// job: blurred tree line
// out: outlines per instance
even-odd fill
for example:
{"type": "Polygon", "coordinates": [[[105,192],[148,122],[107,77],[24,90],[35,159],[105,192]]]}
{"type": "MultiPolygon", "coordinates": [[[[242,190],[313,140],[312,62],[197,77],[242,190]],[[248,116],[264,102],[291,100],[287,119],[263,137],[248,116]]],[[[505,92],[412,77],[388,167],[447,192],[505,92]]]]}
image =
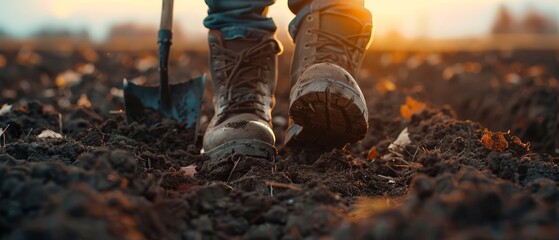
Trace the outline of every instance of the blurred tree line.
{"type": "Polygon", "coordinates": [[[492,34],[510,34],[514,33],[525,34],[559,34],[559,28],[557,24],[557,19],[550,15],[548,15],[531,7],[526,10],[524,14],[520,17],[514,15],[507,6],[501,5],[497,13],[497,16],[493,25],[492,30],[492,34]]]}

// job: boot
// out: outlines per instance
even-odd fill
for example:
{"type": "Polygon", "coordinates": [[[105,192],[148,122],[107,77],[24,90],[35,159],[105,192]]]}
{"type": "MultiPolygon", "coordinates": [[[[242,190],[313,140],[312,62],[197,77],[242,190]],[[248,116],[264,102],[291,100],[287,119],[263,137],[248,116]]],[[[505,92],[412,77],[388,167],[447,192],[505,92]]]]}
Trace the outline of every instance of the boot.
{"type": "Polygon", "coordinates": [[[278,55],[281,51],[281,47],[272,34],[256,40],[239,39],[229,40],[224,40],[221,32],[212,29],[209,33],[210,65],[214,94],[213,100],[215,113],[205,133],[203,144],[204,150],[213,160],[229,153],[240,153],[251,156],[271,159],[277,152],[275,146],[275,137],[271,127],[271,112],[274,105],[274,94],[277,76],[276,68],[278,55]]]}
{"type": "Polygon", "coordinates": [[[358,85],[354,79],[358,74],[363,57],[371,39],[372,29],[372,17],[369,11],[362,8],[338,6],[319,11],[312,12],[305,17],[300,26],[295,41],[296,48],[294,54],[291,73],[292,82],[289,111],[290,120],[286,135],[286,145],[293,147],[314,147],[322,149],[340,148],[349,143],[357,142],[365,137],[368,129],[368,111],[364,97],[358,85]]]}

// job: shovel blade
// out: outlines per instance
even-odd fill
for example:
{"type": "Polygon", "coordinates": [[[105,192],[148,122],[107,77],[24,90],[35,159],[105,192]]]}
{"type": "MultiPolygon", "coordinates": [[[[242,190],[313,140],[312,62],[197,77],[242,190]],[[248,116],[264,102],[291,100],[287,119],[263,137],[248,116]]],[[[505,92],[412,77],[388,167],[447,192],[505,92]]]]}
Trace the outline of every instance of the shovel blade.
{"type": "Polygon", "coordinates": [[[126,117],[128,122],[142,122],[147,117],[146,109],[151,109],[159,112],[165,117],[177,120],[190,128],[194,127],[196,135],[199,127],[199,122],[202,103],[204,92],[206,76],[201,76],[183,83],[173,84],[169,85],[171,97],[171,106],[167,109],[162,109],[159,101],[160,97],[159,86],[141,86],[128,81],[125,79],[123,83],[123,87],[125,103],[126,117]]]}

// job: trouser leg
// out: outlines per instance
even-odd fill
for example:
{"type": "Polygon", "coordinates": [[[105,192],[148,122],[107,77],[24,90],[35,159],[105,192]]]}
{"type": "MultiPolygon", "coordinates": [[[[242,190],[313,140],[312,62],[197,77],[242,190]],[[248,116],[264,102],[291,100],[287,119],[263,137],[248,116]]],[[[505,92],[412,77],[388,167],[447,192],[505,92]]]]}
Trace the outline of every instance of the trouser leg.
{"type": "Polygon", "coordinates": [[[204,26],[209,29],[221,31],[225,40],[231,40],[237,38],[245,38],[249,39],[256,38],[260,38],[267,34],[274,33],[277,28],[272,19],[266,16],[269,6],[273,4],[276,0],[205,0],[208,7],[208,15],[204,20],[204,26]]]}

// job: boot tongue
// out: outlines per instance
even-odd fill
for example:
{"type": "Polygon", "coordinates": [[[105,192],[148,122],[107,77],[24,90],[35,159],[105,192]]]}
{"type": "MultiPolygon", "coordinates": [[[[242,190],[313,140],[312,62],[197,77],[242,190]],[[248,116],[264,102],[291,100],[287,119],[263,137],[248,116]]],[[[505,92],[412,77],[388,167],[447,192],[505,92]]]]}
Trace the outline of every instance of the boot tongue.
{"type": "Polygon", "coordinates": [[[233,40],[229,40],[225,41],[225,47],[228,49],[230,49],[237,52],[241,52],[242,50],[247,49],[259,43],[261,41],[259,40],[239,39],[235,39],[233,40]]]}

